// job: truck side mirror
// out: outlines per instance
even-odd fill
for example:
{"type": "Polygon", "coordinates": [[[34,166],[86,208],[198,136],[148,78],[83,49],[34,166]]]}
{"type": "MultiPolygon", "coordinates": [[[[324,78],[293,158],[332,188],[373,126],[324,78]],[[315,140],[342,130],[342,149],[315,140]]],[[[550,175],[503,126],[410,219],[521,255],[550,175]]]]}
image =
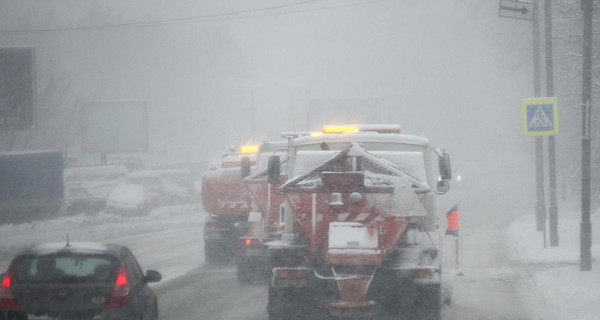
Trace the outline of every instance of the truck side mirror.
{"type": "Polygon", "coordinates": [[[449,191],[450,188],[448,180],[442,180],[437,182],[437,193],[442,194],[443,194],[449,191]]]}
{"type": "Polygon", "coordinates": [[[450,157],[448,153],[444,152],[439,156],[438,160],[440,176],[441,180],[445,180],[448,181],[452,179],[451,165],[450,161],[450,157]]]}
{"type": "Polygon", "coordinates": [[[246,156],[245,156],[241,158],[241,177],[244,178],[250,175],[251,171],[250,159],[246,156]]]}
{"type": "Polygon", "coordinates": [[[267,178],[269,183],[274,185],[279,183],[281,172],[280,174],[281,166],[280,157],[275,155],[269,157],[268,162],[268,173],[267,171],[268,176],[267,178]]]}

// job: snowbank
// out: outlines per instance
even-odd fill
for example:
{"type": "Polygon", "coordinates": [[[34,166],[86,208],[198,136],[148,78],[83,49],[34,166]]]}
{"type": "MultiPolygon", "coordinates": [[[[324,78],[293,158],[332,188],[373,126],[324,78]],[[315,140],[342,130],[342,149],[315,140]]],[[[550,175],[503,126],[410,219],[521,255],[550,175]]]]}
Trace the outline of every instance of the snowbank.
{"type": "Polygon", "coordinates": [[[537,288],[531,288],[540,294],[544,302],[543,309],[532,308],[534,313],[545,313],[534,315],[536,319],[541,316],[546,320],[549,314],[554,319],[562,319],[593,320],[600,319],[600,210],[592,215],[592,255],[593,263],[591,271],[580,271],[579,267],[580,259],[580,210],[572,207],[565,209],[559,207],[559,247],[551,247],[548,239],[544,249],[543,232],[536,232],[535,218],[533,213],[515,220],[506,230],[507,245],[512,259],[525,265],[531,265],[534,271],[533,282],[537,288]]]}
{"type": "Polygon", "coordinates": [[[4,271],[16,253],[21,250],[32,245],[47,242],[66,242],[68,236],[70,241],[114,242],[128,246],[145,269],[158,269],[163,275],[163,279],[170,279],[190,271],[203,263],[200,245],[189,245],[202,242],[202,231],[205,214],[200,213],[197,205],[183,205],[159,208],[151,211],[149,215],[133,216],[126,216],[104,213],[93,215],[83,215],[65,216],[50,220],[18,224],[8,224],[0,225],[0,272],[4,271]]]}

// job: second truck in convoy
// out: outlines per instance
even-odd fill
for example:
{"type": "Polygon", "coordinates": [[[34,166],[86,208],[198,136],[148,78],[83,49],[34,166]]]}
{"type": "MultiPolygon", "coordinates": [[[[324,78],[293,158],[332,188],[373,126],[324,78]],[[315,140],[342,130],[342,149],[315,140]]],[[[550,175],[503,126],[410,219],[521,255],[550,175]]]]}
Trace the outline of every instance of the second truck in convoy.
{"type": "Polygon", "coordinates": [[[251,210],[251,198],[246,186],[242,182],[243,178],[240,174],[242,163],[247,170],[252,170],[255,160],[256,147],[242,147],[240,152],[224,154],[221,165],[213,170],[206,172],[202,177],[202,188],[201,195],[203,209],[209,214],[204,226],[204,255],[206,264],[213,264],[233,260],[240,248],[239,238],[246,232],[244,226],[251,210]]]}
{"type": "MultiPolygon", "coordinates": [[[[255,210],[250,213],[248,221],[245,226],[246,232],[241,238],[241,250],[236,258],[237,266],[237,279],[240,284],[247,284],[268,279],[271,273],[271,263],[269,253],[265,243],[280,238],[283,225],[283,218],[280,214],[284,198],[278,191],[279,184],[269,184],[267,178],[267,170],[269,158],[274,155],[280,156],[284,163],[287,153],[288,141],[267,141],[261,144],[256,159],[256,167],[253,173],[248,176],[243,180],[251,194],[255,210]]],[[[248,168],[241,171],[250,172],[248,168]]]]}

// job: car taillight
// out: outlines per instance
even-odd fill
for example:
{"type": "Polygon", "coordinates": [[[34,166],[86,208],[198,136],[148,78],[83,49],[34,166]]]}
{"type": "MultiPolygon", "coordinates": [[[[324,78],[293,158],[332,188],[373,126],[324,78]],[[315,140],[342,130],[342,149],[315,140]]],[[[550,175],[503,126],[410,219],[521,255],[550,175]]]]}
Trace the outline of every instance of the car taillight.
{"type": "Polygon", "coordinates": [[[108,308],[118,308],[126,304],[129,298],[130,288],[128,281],[127,273],[125,268],[121,267],[115,281],[115,285],[106,306],[108,308]]]}
{"type": "Polygon", "coordinates": [[[12,281],[12,272],[8,271],[4,276],[0,285],[0,309],[11,310],[18,310],[18,305],[16,300],[13,294],[11,289],[12,281]]]}

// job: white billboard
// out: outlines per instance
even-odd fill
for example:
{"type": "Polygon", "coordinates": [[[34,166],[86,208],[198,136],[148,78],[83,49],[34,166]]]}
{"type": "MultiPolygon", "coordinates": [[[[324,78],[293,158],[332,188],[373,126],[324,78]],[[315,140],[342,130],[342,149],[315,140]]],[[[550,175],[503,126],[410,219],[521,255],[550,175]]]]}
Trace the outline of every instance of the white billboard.
{"type": "Polygon", "coordinates": [[[32,129],[34,126],[35,114],[35,96],[34,47],[0,47],[0,127],[12,129],[32,129]]]}

